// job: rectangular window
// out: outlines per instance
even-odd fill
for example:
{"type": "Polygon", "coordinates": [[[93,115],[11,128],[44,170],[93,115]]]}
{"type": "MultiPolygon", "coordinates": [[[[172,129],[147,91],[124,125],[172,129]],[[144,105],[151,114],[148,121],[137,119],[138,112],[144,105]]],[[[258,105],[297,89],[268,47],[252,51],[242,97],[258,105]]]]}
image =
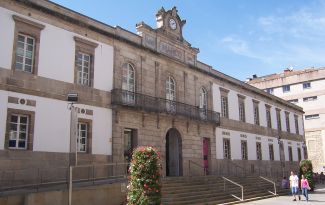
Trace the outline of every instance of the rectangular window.
{"type": "Polygon", "coordinates": [[[262,152],[261,143],[260,142],[256,142],[256,148],[257,160],[262,160],[262,152]]]}
{"type": "Polygon", "coordinates": [[[77,67],[77,80],[78,84],[85,85],[89,86],[90,78],[89,80],[90,74],[90,60],[91,56],[87,54],[80,52],[78,52],[77,55],[76,65],[77,67]]]}
{"type": "Polygon", "coordinates": [[[289,103],[293,103],[294,104],[298,103],[298,99],[291,99],[293,100],[288,100],[289,103]]]}
{"type": "Polygon", "coordinates": [[[317,100],[317,96],[310,96],[312,97],[307,97],[303,98],[303,102],[313,101],[317,100]]]}
{"type": "Polygon", "coordinates": [[[283,89],[283,93],[288,92],[290,92],[290,85],[285,85],[281,88],[283,89]]]}
{"type": "Polygon", "coordinates": [[[304,83],[303,84],[303,89],[310,89],[311,87],[311,83],[310,82],[306,82],[304,83]]]}
{"type": "Polygon", "coordinates": [[[12,17],[15,23],[14,36],[14,40],[12,56],[12,69],[16,71],[21,71],[32,74],[37,75],[38,73],[39,46],[40,42],[41,32],[45,27],[44,25],[34,22],[28,19],[23,18],[19,16],[13,15],[12,17]]]}
{"type": "Polygon", "coordinates": [[[285,112],[286,126],[287,133],[288,132],[290,132],[290,121],[289,112],[285,112]]]}
{"type": "Polygon", "coordinates": [[[294,115],[295,124],[295,128],[296,134],[299,134],[299,130],[298,117],[297,115],[294,115]]]}
{"type": "Polygon", "coordinates": [[[229,118],[228,103],[228,97],[224,96],[221,96],[221,113],[222,117],[229,118]]]}
{"type": "Polygon", "coordinates": [[[272,128],[271,114],[270,107],[268,106],[266,106],[266,116],[267,126],[268,128],[272,128]]]}
{"type": "Polygon", "coordinates": [[[34,57],[35,44],[35,40],[33,37],[19,33],[18,36],[16,48],[16,56],[15,61],[16,59],[15,68],[17,70],[19,70],[24,71],[29,73],[33,73],[34,57]]]}
{"type": "Polygon", "coordinates": [[[305,145],[303,148],[304,159],[308,159],[307,148],[305,145]]]}
{"type": "Polygon", "coordinates": [[[94,62],[95,50],[98,45],[98,44],[76,36],[74,37],[76,49],[75,50],[75,59],[74,82],[80,85],[82,85],[92,87],[94,83],[94,62]]]}
{"type": "Polygon", "coordinates": [[[28,115],[12,114],[10,118],[10,123],[9,128],[10,126],[9,133],[9,144],[8,148],[13,149],[27,149],[28,136],[29,124],[30,122],[29,117],[28,115]]]}
{"type": "Polygon", "coordinates": [[[273,144],[269,144],[269,157],[271,161],[274,161],[274,149],[273,144]]]}
{"type": "Polygon", "coordinates": [[[319,118],[319,114],[314,114],[312,115],[305,115],[305,120],[319,119],[317,118],[319,118]]]}
{"type": "Polygon", "coordinates": [[[241,150],[242,158],[243,160],[247,160],[248,158],[247,142],[246,140],[242,140],[241,143],[241,150]]]}
{"type": "Polygon", "coordinates": [[[301,160],[301,148],[298,147],[297,149],[298,155],[298,162],[302,161],[301,160]]]}
{"type": "Polygon", "coordinates": [[[82,122],[78,122],[78,130],[77,149],[80,152],[87,152],[88,133],[89,133],[88,123],[82,122]]]}
{"type": "Polygon", "coordinates": [[[239,120],[243,122],[245,122],[245,106],[244,102],[240,102],[239,105],[239,120]]]}
{"type": "Polygon", "coordinates": [[[281,110],[280,109],[276,109],[276,113],[277,123],[277,127],[280,132],[282,130],[281,119],[281,110]]]}
{"type": "Polygon", "coordinates": [[[259,125],[260,124],[259,119],[259,104],[256,102],[253,103],[254,115],[254,124],[259,125]]]}
{"type": "Polygon", "coordinates": [[[223,147],[224,151],[223,149],[224,153],[224,159],[231,159],[231,150],[230,143],[230,139],[228,139],[224,138],[223,141],[223,147]]]}
{"type": "Polygon", "coordinates": [[[267,88],[266,91],[267,93],[271,94],[275,93],[274,92],[273,88],[267,88]]]}
{"type": "Polygon", "coordinates": [[[293,161],[292,148],[293,147],[289,146],[288,147],[289,161],[292,162],[293,161]]]}

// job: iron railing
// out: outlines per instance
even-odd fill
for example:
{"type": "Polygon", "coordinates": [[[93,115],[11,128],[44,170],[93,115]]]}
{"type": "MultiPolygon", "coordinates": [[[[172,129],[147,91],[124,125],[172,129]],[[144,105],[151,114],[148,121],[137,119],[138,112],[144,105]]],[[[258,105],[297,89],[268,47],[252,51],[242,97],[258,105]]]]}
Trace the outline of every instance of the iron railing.
{"type": "MultiPolygon", "coordinates": [[[[0,170],[0,196],[5,192],[13,190],[22,189],[28,189],[36,191],[45,187],[58,186],[67,186],[69,181],[69,167],[55,167],[53,168],[35,168],[16,170],[0,170]]],[[[85,182],[89,184],[102,183],[118,179],[126,179],[127,174],[128,163],[110,163],[106,164],[97,164],[87,165],[73,166],[72,179],[74,183],[83,183],[85,182]]]]}
{"type": "Polygon", "coordinates": [[[111,93],[112,95],[112,105],[120,105],[129,107],[150,112],[160,113],[164,113],[183,116],[191,119],[215,123],[215,124],[220,125],[220,113],[210,110],[199,108],[200,107],[169,100],[162,98],[154,97],[142,94],[119,89],[113,89],[111,93]]]}

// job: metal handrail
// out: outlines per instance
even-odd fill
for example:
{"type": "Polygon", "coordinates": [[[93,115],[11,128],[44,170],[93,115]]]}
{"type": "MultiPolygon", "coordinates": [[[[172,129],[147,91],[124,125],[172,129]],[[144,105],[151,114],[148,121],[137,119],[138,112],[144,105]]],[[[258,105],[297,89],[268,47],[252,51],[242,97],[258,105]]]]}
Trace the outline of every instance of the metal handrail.
{"type": "Polygon", "coordinates": [[[204,171],[204,166],[201,165],[191,160],[189,160],[189,175],[192,176],[191,173],[191,163],[199,167],[200,168],[202,168],[204,177],[206,174],[205,169],[204,171]]]}
{"type": "Polygon", "coordinates": [[[275,182],[264,177],[260,176],[260,178],[264,180],[273,184],[274,188],[274,193],[270,191],[267,191],[274,195],[276,196],[277,195],[276,184],[275,182]]]}
{"type": "MultiPolygon", "coordinates": [[[[0,177],[0,194],[6,191],[24,188],[28,187],[38,189],[44,186],[56,184],[64,184],[69,182],[69,167],[55,167],[53,168],[37,168],[33,169],[11,170],[7,171],[3,170],[0,170],[1,174],[0,177]],[[26,179],[21,177],[26,175],[29,176],[28,180],[24,180],[26,179]],[[52,176],[53,172],[57,175],[52,176]],[[9,173],[10,177],[6,177],[9,173]],[[32,177],[30,173],[33,173],[32,177]]],[[[127,167],[129,163],[107,163],[103,164],[82,165],[74,166],[73,165],[73,169],[75,169],[76,178],[73,179],[74,184],[76,182],[88,181],[94,183],[98,180],[107,179],[111,179],[116,177],[121,178],[121,177],[126,178],[127,174],[127,167]],[[81,173],[79,169],[85,170],[81,173]]]]}
{"type": "Polygon", "coordinates": [[[241,189],[241,198],[236,196],[237,195],[231,194],[230,195],[239,200],[242,201],[244,200],[244,187],[241,185],[223,176],[222,179],[224,179],[224,191],[226,191],[226,181],[230,182],[231,183],[240,187],[241,189]]]}

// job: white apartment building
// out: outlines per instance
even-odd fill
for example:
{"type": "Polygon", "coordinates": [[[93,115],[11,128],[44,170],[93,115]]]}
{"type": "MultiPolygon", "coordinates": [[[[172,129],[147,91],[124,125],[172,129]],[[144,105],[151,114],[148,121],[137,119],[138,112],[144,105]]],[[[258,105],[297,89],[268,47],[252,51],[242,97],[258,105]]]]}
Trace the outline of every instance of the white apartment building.
{"type": "Polygon", "coordinates": [[[269,75],[252,79],[248,83],[269,93],[279,97],[303,108],[304,112],[305,112],[304,117],[305,135],[308,152],[308,157],[313,161],[314,171],[317,172],[325,171],[325,68],[310,68],[302,70],[293,70],[287,69],[282,73],[269,75]]]}

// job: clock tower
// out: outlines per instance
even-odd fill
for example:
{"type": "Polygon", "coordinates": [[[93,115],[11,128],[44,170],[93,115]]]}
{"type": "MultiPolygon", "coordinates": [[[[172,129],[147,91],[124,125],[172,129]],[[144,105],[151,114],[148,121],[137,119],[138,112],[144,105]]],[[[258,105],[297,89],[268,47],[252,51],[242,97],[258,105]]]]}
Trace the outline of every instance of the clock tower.
{"type": "Polygon", "coordinates": [[[171,10],[165,11],[165,9],[163,7],[157,12],[156,17],[157,25],[157,29],[162,31],[171,36],[179,40],[183,41],[182,30],[182,28],[186,22],[186,20],[181,20],[178,14],[176,13],[178,12],[175,6],[171,10]]]}
{"type": "Polygon", "coordinates": [[[182,62],[191,65],[196,65],[197,59],[197,54],[199,53],[199,49],[193,47],[183,38],[182,29],[186,22],[180,18],[175,7],[167,11],[162,7],[156,14],[156,19],[157,27],[153,28],[143,22],[138,23],[136,26],[137,30],[137,34],[141,37],[141,44],[145,47],[167,56],[171,58],[182,62]]]}

